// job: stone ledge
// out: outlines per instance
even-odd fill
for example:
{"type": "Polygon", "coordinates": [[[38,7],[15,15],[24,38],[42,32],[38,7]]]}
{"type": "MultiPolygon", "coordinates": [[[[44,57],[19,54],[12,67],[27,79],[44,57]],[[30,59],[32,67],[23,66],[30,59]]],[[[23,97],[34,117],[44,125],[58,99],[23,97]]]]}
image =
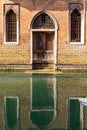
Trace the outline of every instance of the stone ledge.
{"type": "Polygon", "coordinates": [[[72,64],[74,65],[68,64],[60,64],[62,65],[57,65],[56,70],[61,72],[64,73],[87,73],[87,65],[85,64],[86,65],[81,64],[83,65],[72,64]]]}
{"type": "Polygon", "coordinates": [[[32,65],[0,65],[0,72],[18,72],[33,73],[41,73],[39,74],[44,73],[49,73],[47,74],[52,73],[56,74],[59,73],[57,74],[66,73],[87,73],[87,65],[74,65],[76,64],[72,65],[68,64],[70,65],[63,64],[65,65],[61,64],[58,64],[54,67],[56,68],[47,68],[37,69],[33,69],[32,65]]]}

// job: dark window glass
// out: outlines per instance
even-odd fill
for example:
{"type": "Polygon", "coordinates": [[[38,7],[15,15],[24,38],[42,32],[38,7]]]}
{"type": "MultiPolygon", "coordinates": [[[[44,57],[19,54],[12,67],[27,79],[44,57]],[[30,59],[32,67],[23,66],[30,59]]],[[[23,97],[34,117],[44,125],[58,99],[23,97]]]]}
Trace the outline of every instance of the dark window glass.
{"type": "Polygon", "coordinates": [[[81,40],[81,16],[80,12],[76,9],[72,11],[74,12],[71,13],[71,42],[80,42],[81,40]]]}
{"type": "Polygon", "coordinates": [[[55,28],[53,20],[47,15],[47,14],[43,13],[41,14],[34,20],[33,27],[31,28],[36,29],[54,29],[55,28]]]}
{"type": "Polygon", "coordinates": [[[17,40],[17,27],[16,18],[16,14],[12,11],[14,10],[10,10],[6,15],[6,42],[16,42],[17,40]]]}

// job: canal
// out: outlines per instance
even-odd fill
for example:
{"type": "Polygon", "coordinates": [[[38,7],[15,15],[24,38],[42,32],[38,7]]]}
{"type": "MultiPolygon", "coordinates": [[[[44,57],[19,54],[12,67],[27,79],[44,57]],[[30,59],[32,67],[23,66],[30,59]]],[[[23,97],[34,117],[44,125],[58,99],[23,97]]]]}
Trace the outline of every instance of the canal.
{"type": "Polygon", "coordinates": [[[87,74],[35,74],[15,73],[0,73],[0,130],[87,130],[87,106],[81,103],[79,99],[82,99],[86,101],[87,93],[87,74]]]}

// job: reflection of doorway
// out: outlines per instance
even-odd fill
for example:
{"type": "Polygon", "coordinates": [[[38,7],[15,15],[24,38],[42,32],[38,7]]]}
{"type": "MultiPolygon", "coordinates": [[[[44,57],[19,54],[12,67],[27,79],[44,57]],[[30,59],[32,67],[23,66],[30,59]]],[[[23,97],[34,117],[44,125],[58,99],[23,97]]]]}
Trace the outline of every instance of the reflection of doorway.
{"type": "Polygon", "coordinates": [[[58,97],[57,93],[58,89],[56,85],[57,85],[57,82],[55,77],[51,77],[51,76],[44,74],[46,75],[33,75],[32,79],[31,80],[30,95],[30,110],[29,112],[30,118],[33,124],[35,125],[42,130],[42,129],[46,129],[48,127],[53,123],[57,116],[57,108],[58,110],[57,101],[57,95],[58,97]]]}
{"type": "Polygon", "coordinates": [[[33,19],[31,27],[31,35],[32,33],[31,37],[32,41],[31,39],[31,63],[33,66],[33,68],[37,68],[52,67],[55,65],[56,65],[57,59],[57,25],[54,19],[51,17],[46,13],[42,11],[42,12],[33,19]]]}
{"type": "Polygon", "coordinates": [[[80,98],[69,98],[69,115],[68,126],[68,130],[83,130],[84,121],[83,120],[83,107],[80,103],[78,99],[80,98]]]}

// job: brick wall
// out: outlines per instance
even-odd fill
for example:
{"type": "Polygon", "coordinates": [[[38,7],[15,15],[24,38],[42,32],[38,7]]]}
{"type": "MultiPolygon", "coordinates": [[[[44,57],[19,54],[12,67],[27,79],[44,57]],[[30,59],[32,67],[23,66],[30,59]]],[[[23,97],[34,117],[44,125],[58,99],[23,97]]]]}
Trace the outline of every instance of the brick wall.
{"type": "MultiPolygon", "coordinates": [[[[63,0],[54,0],[56,1],[50,0],[36,0],[38,1],[32,0],[26,0],[26,3],[25,0],[18,0],[20,1],[14,0],[0,0],[0,64],[30,64],[30,25],[33,18],[39,11],[44,10],[48,11],[48,12],[56,18],[58,25],[58,42],[57,40],[58,46],[58,64],[87,64],[87,54],[86,47],[87,49],[86,39],[87,39],[85,34],[85,44],[83,45],[72,45],[68,43],[68,29],[69,23],[68,6],[68,2],[70,1],[71,3],[71,0],[67,0],[69,1],[63,0]],[[3,4],[6,3],[11,3],[16,4],[14,3],[19,3],[20,7],[19,14],[20,23],[19,24],[19,44],[17,45],[13,45],[9,44],[5,45],[4,43],[3,30],[3,4]]],[[[79,0],[72,0],[72,2],[79,2],[77,1],[79,0]]],[[[87,25],[87,21],[86,19],[86,24],[84,25],[87,25]]],[[[84,31],[87,33],[87,30],[84,31]]],[[[80,2],[81,2],[81,0],[79,1],[80,2]]],[[[86,8],[87,10],[87,5],[86,8]]]]}

